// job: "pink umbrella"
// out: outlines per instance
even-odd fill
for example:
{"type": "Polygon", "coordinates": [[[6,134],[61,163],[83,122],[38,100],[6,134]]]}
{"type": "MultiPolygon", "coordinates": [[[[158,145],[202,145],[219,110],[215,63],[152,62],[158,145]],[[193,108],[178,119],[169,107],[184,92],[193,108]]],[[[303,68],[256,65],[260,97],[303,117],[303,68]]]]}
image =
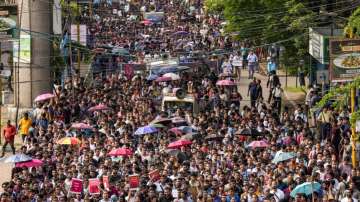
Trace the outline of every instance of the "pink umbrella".
{"type": "Polygon", "coordinates": [[[264,148],[269,147],[269,145],[266,141],[262,140],[258,141],[255,141],[251,142],[248,146],[252,148],[264,148]]]}
{"type": "Polygon", "coordinates": [[[31,161],[23,162],[15,163],[15,167],[28,167],[26,168],[34,167],[38,167],[43,165],[43,161],[42,161],[38,159],[32,159],[31,161]]]}
{"type": "Polygon", "coordinates": [[[216,85],[223,86],[232,86],[236,85],[236,83],[230,80],[221,80],[217,81],[216,85]]]}
{"type": "Polygon", "coordinates": [[[170,149],[176,149],[180,148],[184,146],[191,145],[192,143],[192,142],[188,140],[187,140],[182,139],[178,140],[169,144],[168,147],[170,149]]]}
{"type": "Polygon", "coordinates": [[[75,129],[88,129],[92,130],[94,128],[88,124],[84,123],[73,123],[71,127],[75,129]]]}
{"type": "Polygon", "coordinates": [[[149,20],[145,20],[140,22],[143,24],[146,25],[151,25],[153,23],[149,20]]]}
{"type": "Polygon", "coordinates": [[[182,135],[183,132],[178,128],[174,127],[174,128],[169,129],[169,132],[172,132],[177,135],[182,135]]]}
{"type": "Polygon", "coordinates": [[[106,105],[102,104],[98,104],[100,105],[97,105],[88,109],[89,112],[100,111],[104,110],[108,110],[109,109],[106,105]]]}
{"type": "Polygon", "coordinates": [[[48,100],[56,96],[50,93],[44,93],[46,94],[42,94],[36,97],[34,101],[37,102],[48,100]]]}
{"type": "Polygon", "coordinates": [[[170,81],[173,79],[170,77],[165,77],[161,76],[163,77],[159,77],[154,81],[159,82],[163,82],[170,81]]]}
{"type": "Polygon", "coordinates": [[[129,156],[133,155],[133,151],[131,149],[125,148],[117,148],[119,149],[114,149],[107,154],[110,156],[129,156]]]}

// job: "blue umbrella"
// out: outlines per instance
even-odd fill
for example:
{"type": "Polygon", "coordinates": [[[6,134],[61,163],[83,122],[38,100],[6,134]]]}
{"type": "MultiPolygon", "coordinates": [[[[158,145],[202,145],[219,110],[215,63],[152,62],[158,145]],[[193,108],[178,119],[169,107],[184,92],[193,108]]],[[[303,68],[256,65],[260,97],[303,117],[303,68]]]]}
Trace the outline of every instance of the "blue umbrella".
{"type": "Polygon", "coordinates": [[[157,128],[156,128],[152,126],[146,126],[138,128],[135,132],[135,135],[141,135],[154,133],[158,131],[157,128]]]}
{"type": "Polygon", "coordinates": [[[32,159],[31,157],[24,154],[16,154],[11,156],[10,156],[6,158],[4,162],[7,163],[15,163],[22,162],[31,161],[32,159]]]}
{"type": "Polygon", "coordinates": [[[147,78],[148,81],[152,81],[157,79],[159,76],[155,74],[150,74],[147,78]]]}
{"type": "Polygon", "coordinates": [[[297,194],[301,194],[310,195],[314,192],[319,192],[321,188],[321,184],[317,182],[306,182],[304,183],[299,185],[295,187],[296,188],[292,190],[290,194],[291,196],[291,197],[295,198],[297,194]]]}
{"type": "Polygon", "coordinates": [[[192,128],[193,127],[187,126],[181,126],[177,128],[179,129],[185,133],[194,133],[197,131],[192,128]]]}
{"type": "Polygon", "coordinates": [[[288,160],[296,157],[296,154],[292,152],[284,152],[280,151],[276,153],[274,159],[273,158],[272,163],[276,164],[280,162],[288,160]]]}

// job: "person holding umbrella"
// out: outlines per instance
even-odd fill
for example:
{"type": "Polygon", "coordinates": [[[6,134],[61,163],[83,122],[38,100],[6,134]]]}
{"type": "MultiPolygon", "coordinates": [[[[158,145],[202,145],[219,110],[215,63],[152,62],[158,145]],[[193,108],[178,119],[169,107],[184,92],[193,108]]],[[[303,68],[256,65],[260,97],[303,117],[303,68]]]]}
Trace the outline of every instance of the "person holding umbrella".
{"type": "Polygon", "coordinates": [[[11,125],[11,121],[9,120],[8,120],[6,125],[3,131],[4,139],[5,137],[5,142],[2,149],[2,153],[1,157],[4,157],[5,153],[6,146],[9,144],[10,144],[13,154],[15,154],[15,152],[14,139],[16,134],[16,130],[15,126],[11,125]]]}

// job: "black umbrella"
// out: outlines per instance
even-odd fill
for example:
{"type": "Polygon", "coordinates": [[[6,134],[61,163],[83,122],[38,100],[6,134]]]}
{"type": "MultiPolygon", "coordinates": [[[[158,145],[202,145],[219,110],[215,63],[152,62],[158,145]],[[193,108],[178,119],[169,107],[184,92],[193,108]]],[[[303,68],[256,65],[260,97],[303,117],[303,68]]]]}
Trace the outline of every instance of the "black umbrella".
{"type": "Polygon", "coordinates": [[[262,134],[255,129],[251,128],[246,128],[241,130],[240,130],[235,133],[236,135],[251,136],[259,136],[262,134]]]}
{"type": "Polygon", "coordinates": [[[205,137],[205,139],[209,141],[214,140],[221,140],[226,136],[215,134],[211,134],[205,137]]]}

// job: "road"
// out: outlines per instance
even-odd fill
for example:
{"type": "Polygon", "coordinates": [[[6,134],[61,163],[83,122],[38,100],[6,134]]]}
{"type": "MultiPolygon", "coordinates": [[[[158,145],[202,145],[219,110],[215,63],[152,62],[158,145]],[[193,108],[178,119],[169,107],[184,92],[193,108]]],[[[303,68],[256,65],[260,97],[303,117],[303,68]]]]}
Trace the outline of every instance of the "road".
{"type": "MultiPolygon", "coordinates": [[[[246,70],[242,70],[241,75],[240,81],[238,83],[238,89],[243,98],[243,101],[241,102],[241,106],[246,106],[244,105],[250,106],[250,97],[247,96],[248,88],[249,83],[253,80],[249,79],[248,78],[248,71],[246,70]]],[[[265,102],[268,98],[270,91],[269,92],[269,88],[266,87],[267,80],[268,82],[268,77],[258,73],[255,73],[254,76],[256,79],[260,79],[263,91],[263,96],[265,100],[265,102]]],[[[303,95],[302,93],[296,93],[285,91],[285,95],[284,97],[287,102],[293,105],[299,102],[299,101],[303,95]]],[[[288,86],[295,86],[296,84],[296,77],[288,77],[288,86]]],[[[286,77],[282,76],[280,76],[280,82],[281,84],[284,89],[286,77]]]]}

